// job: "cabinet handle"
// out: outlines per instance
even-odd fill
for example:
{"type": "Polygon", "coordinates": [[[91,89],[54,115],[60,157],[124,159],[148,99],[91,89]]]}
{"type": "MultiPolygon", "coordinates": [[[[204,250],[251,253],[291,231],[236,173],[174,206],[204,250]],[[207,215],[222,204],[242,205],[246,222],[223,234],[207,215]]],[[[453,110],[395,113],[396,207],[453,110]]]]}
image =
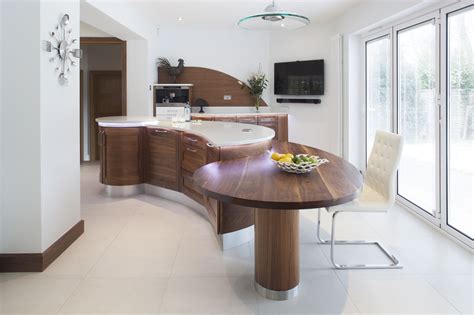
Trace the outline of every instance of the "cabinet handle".
{"type": "Polygon", "coordinates": [[[154,132],[157,133],[168,133],[168,131],[166,130],[159,129],[155,129],[154,132]]]}
{"type": "Polygon", "coordinates": [[[198,151],[190,148],[186,148],[186,150],[190,152],[195,153],[198,151]]]}
{"type": "Polygon", "coordinates": [[[197,142],[199,140],[191,138],[190,137],[186,137],[186,140],[193,142],[197,142]]]}
{"type": "Polygon", "coordinates": [[[98,145],[101,146],[104,144],[104,133],[106,133],[102,130],[101,129],[98,133],[98,145]]]}
{"type": "Polygon", "coordinates": [[[208,142],[207,141],[206,145],[211,148],[215,147],[214,146],[214,145],[208,142]]]}

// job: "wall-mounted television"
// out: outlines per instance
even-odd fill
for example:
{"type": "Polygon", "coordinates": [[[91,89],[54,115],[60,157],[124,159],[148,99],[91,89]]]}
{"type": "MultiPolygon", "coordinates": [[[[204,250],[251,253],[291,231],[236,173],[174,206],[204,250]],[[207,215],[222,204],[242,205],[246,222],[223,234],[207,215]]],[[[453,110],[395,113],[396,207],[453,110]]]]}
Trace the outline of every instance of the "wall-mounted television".
{"type": "Polygon", "coordinates": [[[281,95],[324,95],[324,60],[309,60],[307,61],[283,62],[274,64],[274,94],[281,95]]]}

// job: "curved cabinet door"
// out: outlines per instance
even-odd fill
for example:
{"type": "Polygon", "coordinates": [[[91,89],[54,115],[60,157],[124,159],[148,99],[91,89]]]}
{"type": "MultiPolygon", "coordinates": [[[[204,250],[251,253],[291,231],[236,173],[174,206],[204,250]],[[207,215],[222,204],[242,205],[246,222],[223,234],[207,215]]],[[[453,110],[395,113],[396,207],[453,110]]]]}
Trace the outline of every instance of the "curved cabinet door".
{"type": "Polygon", "coordinates": [[[102,169],[101,178],[102,183],[108,185],[115,185],[119,186],[139,184],[143,182],[142,169],[142,159],[141,155],[142,143],[141,128],[105,128],[101,127],[99,131],[99,142],[101,154],[102,169]]]}
{"type": "Polygon", "coordinates": [[[180,133],[174,130],[158,128],[147,128],[146,165],[146,182],[150,184],[178,191],[180,190],[180,179],[179,146],[180,133]]]}

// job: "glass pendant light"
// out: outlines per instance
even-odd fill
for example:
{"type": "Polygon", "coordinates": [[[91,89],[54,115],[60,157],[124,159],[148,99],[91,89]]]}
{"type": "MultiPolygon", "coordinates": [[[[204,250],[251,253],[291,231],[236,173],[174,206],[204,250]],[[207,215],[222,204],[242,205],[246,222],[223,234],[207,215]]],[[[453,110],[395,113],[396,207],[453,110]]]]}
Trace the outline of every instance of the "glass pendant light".
{"type": "Polygon", "coordinates": [[[279,9],[275,4],[274,0],[273,0],[272,4],[268,5],[265,9],[263,13],[260,13],[253,15],[245,17],[239,20],[238,25],[240,27],[247,30],[274,31],[272,30],[292,30],[307,26],[310,22],[309,18],[304,16],[293,13],[286,12],[279,9]]]}

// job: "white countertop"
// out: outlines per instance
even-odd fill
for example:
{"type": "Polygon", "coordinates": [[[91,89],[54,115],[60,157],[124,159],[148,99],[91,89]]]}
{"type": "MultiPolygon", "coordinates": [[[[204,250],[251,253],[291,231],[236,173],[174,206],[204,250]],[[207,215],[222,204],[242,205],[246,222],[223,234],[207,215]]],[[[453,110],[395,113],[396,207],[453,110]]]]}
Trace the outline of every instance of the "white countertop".
{"type": "Polygon", "coordinates": [[[266,127],[255,125],[229,122],[207,121],[196,121],[181,123],[174,123],[170,121],[158,121],[156,117],[144,116],[115,116],[111,117],[104,117],[95,119],[101,127],[145,127],[143,126],[169,128],[178,130],[191,132],[206,138],[212,144],[216,146],[229,146],[256,143],[272,139],[275,135],[274,130],[266,127]]]}

